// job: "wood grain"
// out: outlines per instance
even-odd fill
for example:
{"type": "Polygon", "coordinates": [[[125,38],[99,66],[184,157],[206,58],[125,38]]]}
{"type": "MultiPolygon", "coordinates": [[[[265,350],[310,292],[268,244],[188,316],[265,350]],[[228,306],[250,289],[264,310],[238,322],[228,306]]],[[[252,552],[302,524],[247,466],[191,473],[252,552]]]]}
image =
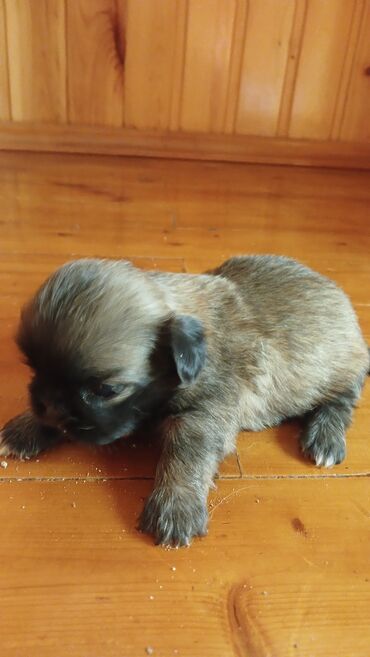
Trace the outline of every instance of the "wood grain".
{"type": "Polygon", "coordinates": [[[1,569],[0,627],[3,653],[7,657],[29,656],[46,657],[62,654],[78,657],[82,654],[109,657],[143,657],[151,647],[158,655],[194,657],[233,657],[237,654],[273,657],[364,657],[370,638],[368,620],[369,597],[368,528],[369,497],[367,480],[359,478],[350,481],[342,480],[275,480],[240,482],[220,482],[210,502],[211,523],[208,538],[195,542],[190,549],[167,551],[153,546],[150,540],[137,533],[135,528],[143,497],[150,493],[150,481],[64,482],[35,481],[0,484],[1,560],[9,566],[1,569]]]}
{"type": "Polygon", "coordinates": [[[281,96],[277,129],[277,135],[287,137],[290,123],[299,61],[307,13],[307,0],[295,0],[295,6],[292,27],[287,56],[287,62],[281,96]]]}
{"type": "Polygon", "coordinates": [[[1,253],[28,253],[33,227],[32,221],[36,221],[39,239],[32,242],[33,254],[57,256],[74,255],[153,256],[154,244],[156,257],[199,259],[206,265],[237,252],[280,252],[300,259],[321,269],[340,270],[340,263],[349,272],[354,253],[356,257],[356,270],[368,271],[369,227],[367,220],[369,197],[369,174],[365,172],[324,172],[266,167],[184,162],[173,163],[163,160],[153,165],[152,160],[127,160],[124,167],[118,166],[115,158],[89,158],[85,156],[62,156],[2,153],[0,160],[2,187],[2,219],[4,229],[0,245],[1,253]],[[315,240],[307,239],[311,232],[315,234],[315,240]],[[145,230],[138,231],[139,224],[145,226],[145,230]]]}
{"type": "Polygon", "coordinates": [[[236,133],[275,137],[277,129],[284,79],[287,63],[289,41],[293,23],[294,3],[290,0],[280,0],[279,4],[273,0],[250,0],[248,4],[247,29],[245,39],[238,107],[235,129],[236,133]]]}
{"type": "Polygon", "coordinates": [[[148,129],[152,128],[161,129],[170,128],[171,112],[176,112],[171,103],[179,103],[179,98],[173,99],[174,92],[180,95],[180,86],[174,81],[181,79],[183,40],[185,25],[184,1],[178,0],[169,3],[165,0],[155,0],[145,3],[139,3],[134,0],[127,0],[127,46],[125,68],[125,126],[148,129]]]}
{"type": "Polygon", "coordinates": [[[224,0],[93,0],[0,0],[0,147],[85,152],[312,165],[370,167],[368,115],[369,97],[369,63],[370,5],[368,0],[224,0]]]}
{"type": "Polygon", "coordinates": [[[184,76],[185,56],[185,44],[187,27],[188,13],[188,4],[187,0],[177,0],[176,5],[177,13],[175,21],[176,40],[176,44],[173,56],[172,75],[171,106],[169,127],[171,131],[175,131],[179,130],[180,123],[181,105],[184,76]]]}
{"type": "MultiPolygon", "coordinates": [[[[365,15],[367,0],[358,0],[355,4],[350,27],[348,42],[347,44],[341,80],[335,104],[335,109],[334,116],[331,128],[331,139],[340,139],[340,133],[343,122],[344,112],[346,107],[349,91],[349,87],[352,79],[355,75],[354,66],[355,68],[355,57],[357,52],[361,34],[361,30],[366,24],[366,20],[365,15]]],[[[361,133],[360,138],[364,138],[366,134],[366,131],[361,133]]]]}
{"type": "Polygon", "coordinates": [[[122,129],[94,126],[81,126],[6,122],[0,124],[0,151],[30,151],[135,156],[230,162],[243,162],[294,165],[308,167],[317,167],[370,169],[370,144],[333,141],[315,141],[284,139],[273,139],[251,136],[139,130],[126,128],[122,129]]]}
{"type": "MultiPolygon", "coordinates": [[[[8,468],[0,468],[0,522],[1,526],[0,615],[1,653],[5,657],[82,657],[141,657],[151,653],[165,657],[366,657],[369,643],[369,474],[370,387],[368,381],[348,437],[348,457],[341,466],[322,471],[301,458],[297,442],[298,424],[287,423],[265,432],[240,434],[236,453],[223,463],[209,502],[210,524],[208,536],[187,549],[167,551],[154,546],[150,538],[137,533],[136,524],[144,499],[151,491],[158,452],[154,428],[109,448],[91,449],[66,443],[33,461],[19,462],[8,458],[8,468]]],[[[0,425],[27,405],[28,371],[20,362],[13,340],[21,305],[53,269],[78,254],[130,257],[137,266],[175,271],[199,272],[236,253],[258,251],[287,253],[331,276],[352,296],[366,338],[370,343],[369,172],[360,171],[310,170],[297,168],[145,159],[2,152],[0,162],[0,425]]]]}
{"type": "Polygon", "coordinates": [[[5,7],[4,0],[0,0],[0,5],[0,121],[11,119],[9,86],[8,65],[7,36],[5,18],[5,7]]]}
{"type": "Polygon", "coordinates": [[[106,125],[121,126],[123,119],[123,76],[125,49],[124,38],[124,23],[123,2],[112,0],[77,0],[66,0],[67,16],[68,76],[68,116],[71,123],[90,125],[106,125]]]}
{"type": "Polygon", "coordinates": [[[355,10],[355,0],[336,0],[336,2],[322,2],[318,0],[311,0],[307,5],[307,12],[303,39],[298,68],[289,131],[289,135],[294,138],[320,139],[324,140],[329,138],[334,120],[337,99],[341,83],[352,18],[355,10]]]}
{"type": "Polygon", "coordinates": [[[227,135],[235,132],[235,127],[242,73],[243,53],[247,25],[248,7],[248,3],[243,0],[236,0],[233,32],[232,41],[232,49],[230,58],[229,77],[228,81],[227,98],[224,131],[227,135]]]}
{"type": "Polygon", "coordinates": [[[222,0],[189,0],[185,63],[181,110],[180,127],[184,130],[195,132],[215,133],[224,131],[226,109],[228,100],[227,96],[234,24],[236,8],[235,0],[226,1],[222,0]]]}
{"type": "Polygon", "coordinates": [[[14,121],[66,122],[66,61],[65,38],[65,8],[62,0],[5,0],[8,50],[8,60],[12,117],[14,121]]]}
{"type": "Polygon", "coordinates": [[[369,117],[370,93],[370,1],[366,0],[365,5],[365,9],[358,41],[358,45],[353,64],[352,72],[347,95],[343,123],[340,132],[340,138],[350,141],[370,141],[369,117]]]}

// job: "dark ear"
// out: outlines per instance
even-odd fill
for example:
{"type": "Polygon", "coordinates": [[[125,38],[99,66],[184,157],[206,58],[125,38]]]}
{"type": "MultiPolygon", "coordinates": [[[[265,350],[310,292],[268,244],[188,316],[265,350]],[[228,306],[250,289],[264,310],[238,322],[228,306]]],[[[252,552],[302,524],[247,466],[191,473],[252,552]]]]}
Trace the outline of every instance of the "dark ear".
{"type": "Polygon", "coordinates": [[[172,353],[179,378],[184,383],[191,383],[197,378],[204,364],[206,355],[206,346],[204,332],[202,323],[194,317],[184,315],[172,319],[170,323],[170,337],[172,353]]]}

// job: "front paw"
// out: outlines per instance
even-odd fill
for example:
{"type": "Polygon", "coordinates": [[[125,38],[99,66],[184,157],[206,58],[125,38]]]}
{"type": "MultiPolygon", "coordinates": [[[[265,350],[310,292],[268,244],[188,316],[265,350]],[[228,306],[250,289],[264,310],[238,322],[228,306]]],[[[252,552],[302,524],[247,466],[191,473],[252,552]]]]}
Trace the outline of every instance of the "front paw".
{"type": "Polygon", "coordinates": [[[332,433],[321,431],[315,426],[305,431],[302,435],[300,440],[303,453],[313,461],[320,467],[331,467],[342,462],[346,455],[346,447],[345,436],[343,432],[332,433]]]}
{"type": "Polygon", "coordinates": [[[0,456],[14,456],[21,459],[30,458],[34,457],[57,441],[59,437],[58,432],[53,429],[40,426],[35,420],[31,413],[27,412],[10,420],[3,428],[0,432],[0,456]]]}
{"type": "Polygon", "coordinates": [[[142,532],[153,534],[157,544],[170,545],[175,547],[188,546],[194,536],[204,536],[207,532],[208,514],[205,501],[197,496],[193,491],[181,492],[159,488],[154,490],[147,500],[139,522],[139,528],[142,532]]]}

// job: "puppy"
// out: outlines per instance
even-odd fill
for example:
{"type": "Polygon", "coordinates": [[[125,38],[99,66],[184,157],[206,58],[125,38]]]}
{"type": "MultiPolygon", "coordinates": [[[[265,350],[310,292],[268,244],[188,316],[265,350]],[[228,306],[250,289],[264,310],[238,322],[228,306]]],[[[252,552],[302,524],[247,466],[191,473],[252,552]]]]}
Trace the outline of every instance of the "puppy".
{"type": "Polygon", "coordinates": [[[345,433],[369,369],[369,353],[349,299],[335,283],[292,260],[276,256],[233,257],[218,268],[201,275],[144,272],[123,261],[85,259],[66,264],[50,277],[22,311],[17,341],[34,375],[29,387],[31,411],[10,421],[2,430],[0,450],[3,455],[34,456],[64,436],[89,443],[108,444],[131,433],[148,418],[162,423],[162,451],[156,474],[154,488],[141,515],[140,528],[154,535],[158,543],[184,545],[207,530],[207,495],[220,460],[235,449],[236,437],[241,429],[258,431],[293,416],[303,416],[303,429],[300,439],[303,451],[320,466],[331,466],[345,459],[345,433]]]}

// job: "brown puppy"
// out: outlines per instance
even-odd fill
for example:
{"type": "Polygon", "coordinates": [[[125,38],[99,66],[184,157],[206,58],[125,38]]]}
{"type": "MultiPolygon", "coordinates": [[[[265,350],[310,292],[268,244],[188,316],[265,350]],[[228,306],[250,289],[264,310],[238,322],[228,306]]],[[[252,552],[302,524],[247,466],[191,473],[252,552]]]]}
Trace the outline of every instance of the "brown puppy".
{"type": "Polygon", "coordinates": [[[126,261],[80,260],[61,267],[42,287],[23,311],[17,341],[35,375],[30,385],[31,411],[8,422],[0,437],[0,453],[31,457],[64,435],[91,443],[106,444],[128,434],[147,418],[161,420],[163,445],[154,488],[141,516],[141,528],[154,534],[158,542],[183,545],[207,530],[207,494],[221,458],[233,450],[239,429],[259,430],[293,416],[303,416],[302,448],[318,465],[331,466],[345,458],[345,433],[369,368],[369,353],[349,299],[333,282],[290,259],[274,256],[235,257],[203,276],[139,271],[126,261]]]}

